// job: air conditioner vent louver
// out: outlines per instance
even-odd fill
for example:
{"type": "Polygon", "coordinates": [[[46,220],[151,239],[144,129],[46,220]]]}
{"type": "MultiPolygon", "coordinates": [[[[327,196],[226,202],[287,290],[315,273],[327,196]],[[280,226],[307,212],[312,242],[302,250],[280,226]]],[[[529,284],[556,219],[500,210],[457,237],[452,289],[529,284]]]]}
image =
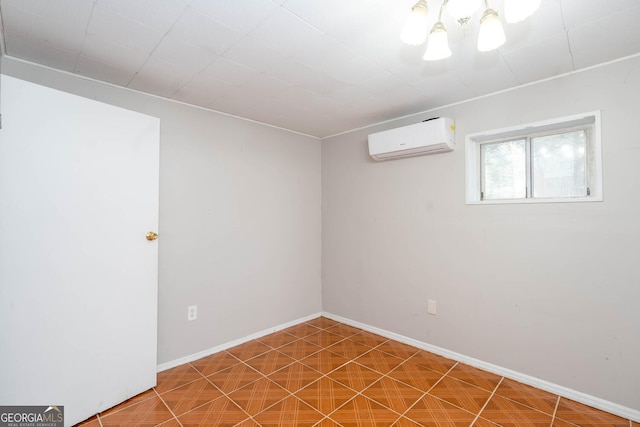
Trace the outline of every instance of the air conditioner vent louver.
{"type": "Polygon", "coordinates": [[[453,118],[438,118],[411,125],[368,135],[369,155],[376,160],[387,160],[447,152],[452,151],[455,147],[455,128],[453,118]]]}

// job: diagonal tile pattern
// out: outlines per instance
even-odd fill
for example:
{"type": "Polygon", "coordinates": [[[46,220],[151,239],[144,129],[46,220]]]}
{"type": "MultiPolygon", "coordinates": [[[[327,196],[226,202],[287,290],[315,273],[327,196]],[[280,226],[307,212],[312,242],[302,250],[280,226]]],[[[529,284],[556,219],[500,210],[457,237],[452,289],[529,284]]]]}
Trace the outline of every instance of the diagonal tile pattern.
{"type": "Polygon", "coordinates": [[[273,349],[271,347],[257,340],[253,340],[238,346],[229,349],[226,351],[240,360],[243,361],[256,357],[273,349]]]}
{"type": "Polygon", "coordinates": [[[192,427],[226,426],[245,427],[295,426],[336,427],[364,426],[515,427],[640,427],[639,424],[488,372],[322,317],[320,317],[160,373],[155,387],[79,424],[83,427],[133,426],[192,427]]]}
{"type": "Polygon", "coordinates": [[[279,348],[278,347],[278,351],[294,359],[299,360],[319,351],[322,350],[322,347],[301,339],[298,339],[279,348]]]}
{"type": "Polygon", "coordinates": [[[589,427],[594,426],[605,427],[627,427],[630,421],[619,417],[564,398],[560,398],[556,412],[555,417],[561,420],[578,425],[581,427],[589,427]]]}
{"type": "Polygon", "coordinates": [[[212,383],[225,393],[230,393],[238,389],[263,377],[264,376],[246,364],[238,364],[210,376],[208,378],[212,383]]]}
{"type": "Polygon", "coordinates": [[[475,420],[475,415],[469,412],[463,410],[433,396],[427,394],[414,405],[404,416],[416,422],[420,425],[455,426],[468,426],[475,420]]]}
{"type": "Polygon", "coordinates": [[[352,359],[356,358],[372,350],[372,348],[364,344],[358,343],[349,339],[345,339],[327,348],[327,350],[340,355],[347,358],[352,359]]]}
{"type": "Polygon", "coordinates": [[[261,342],[259,343],[265,344],[273,348],[279,348],[292,342],[298,338],[283,331],[280,331],[257,339],[256,341],[261,342]]]}
{"type": "Polygon", "coordinates": [[[325,416],[294,396],[290,396],[277,404],[259,414],[254,418],[261,426],[286,427],[296,427],[313,426],[325,416]]]}
{"type": "Polygon", "coordinates": [[[458,364],[450,370],[448,375],[452,377],[465,382],[490,391],[494,390],[501,380],[500,376],[487,372],[465,364],[458,364]]]}
{"type": "Polygon", "coordinates": [[[488,401],[491,396],[491,392],[487,391],[475,386],[450,377],[445,377],[429,391],[430,394],[448,402],[458,407],[474,413],[478,413],[488,401]]]}
{"type": "Polygon", "coordinates": [[[207,376],[231,367],[240,363],[240,360],[225,351],[200,359],[190,364],[203,375],[207,376]]]}
{"type": "Polygon", "coordinates": [[[228,426],[235,425],[249,418],[249,415],[236,405],[232,400],[225,396],[223,396],[178,417],[178,421],[185,427],[218,426],[228,426]]]}
{"type": "Polygon", "coordinates": [[[279,401],[290,395],[290,393],[266,377],[261,379],[239,389],[228,395],[239,406],[251,415],[256,415],[279,401]]]}
{"type": "Polygon", "coordinates": [[[504,379],[496,390],[496,394],[526,406],[548,414],[553,415],[555,409],[558,402],[558,397],[548,392],[534,388],[524,384],[508,379],[504,379]]]}
{"type": "Polygon", "coordinates": [[[426,351],[420,351],[410,358],[409,361],[415,364],[440,373],[445,373],[449,371],[456,363],[455,361],[443,357],[426,351]]]}
{"type": "Polygon", "coordinates": [[[370,369],[356,363],[351,362],[328,374],[329,378],[333,379],[354,390],[359,392],[363,390],[380,378],[380,374],[370,369]]]}
{"type": "Polygon", "coordinates": [[[398,414],[371,400],[361,395],[352,399],[336,411],[331,417],[335,421],[344,426],[355,425],[364,427],[368,426],[391,425],[399,418],[398,414]]]}
{"type": "Polygon", "coordinates": [[[247,364],[256,370],[266,375],[281,369],[286,366],[294,362],[294,359],[276,350],[273,350],[246,361],[247,364]]]}
{"type": "Polygon", "coordinates": [[[223,392],[216,387],[205,378],[201,379],[161,394],[161,397],[164,402],[175,415],[179,416],[197,407],[207,403],[222,396],[223,392]]]}
{"type": "Polygon", "coordinates": [[[481,417],[505,427],[514,427],[519,426],[538,427],[549,426],[552,420],[552,416],[538,411],[500,396],[493,396],[481,412],[481,417]]]}
{"type": "Polygon", "coordinates": [[[385,374],[394,369],[405,360],[376,350],[372,350],[354,360],[355,362],[374,370],[385,374]]]}
{"type": "Polygon", "coordinates": [[[301,360],[301,363],[312,368],[321,373],[326,374],[349,362],[351,360],[331,352],[325,349],[318,352],[301,360]]]}
{"type": "Polygon", "coordinates": [[[172,414],[159,396],[155,396],[141,402],[127,407],[121,410],[110,413],[110,414],[100,418],[101,426],[108,427],[130,426],[153,425],[157,425],[169,420],[173,417],[172,414]]]}
{"type": "Polygon", "coordinates": [[[383,377],[362,392],[363,395],[399,413],[403,413],[417,402],[425,393],[389,377],[383,377]]]}
{"type": "Polygon", "coordinates": [[[269,378],[276,383],[290,392],[294,393],[320,378],[322,374],[311,368],[298,362],[292,364],[270,375],[269,378]]]}
{"type": "Polygon", "coordinates": [[[325,347],[330,346],[339,342],[345,339],[343,336],[336,334],[324,330],[307,336],[303,338],[306,341],[319,346],[325,347]]]}
{"type": "Polygon", "coordinates": [[[157,384],[155,389],[160,393],[176,388],[199,379],[203,376],[198,371],[189,364],[186,364],[158,373],[157,378],[157,384]]]}
{"type": "Polygon", "coordinates": [[[387,374],[388,376],[425,392],[429,390],[442,379],[442,374],[417,365],[409,361],[408,360],[387,374]]]}
{"type": "Polygon", "coordinates": [[[340,406],[345,403],[356,395],[355,391],[327,377],[323,377],[299,391],[295,395],[306,403],[325,414],[331,413],[340,406]]]}

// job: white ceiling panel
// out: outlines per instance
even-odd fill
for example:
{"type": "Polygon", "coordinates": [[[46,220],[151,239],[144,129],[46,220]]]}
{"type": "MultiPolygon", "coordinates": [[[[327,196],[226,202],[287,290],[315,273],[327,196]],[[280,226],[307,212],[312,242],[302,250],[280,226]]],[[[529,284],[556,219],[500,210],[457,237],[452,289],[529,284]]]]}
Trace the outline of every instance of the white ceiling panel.
{"type": "Polygon", "coordinates": [[[54,2],[50,0],[32,0],[28,1],[22,0],[2,0],[1,7],[10,6],[19,8],[33,14],[45,15],[50,14],[54,17],[59,18],[64,15],[70,16],[76,19],[81,16],[89,17],[94,1],[78,0],[57,0],[54,2]]]}
{"type": "Polygon", "coordinates": [[[476,95],[482,95],[501,90],[518,85],[525,82],[518,81],[515,75],[506,63],[498,50],[487,52],[477,52],[475,44],[463,43],[455,47],[457,55],[452,55],[450,64],[452,72],[459,78],[461,82],[473,90],[476,95]]]}
{"type": "Polygon", "coordinates": [[[230,114],[238,115],[256,120],[260,120],[256,117],[263,111],[269,111],[268,107],[273,105],[273,98],[261,96],[257,96],[254,91],[245,87],[234,87],[229,93],[214,100],[209,106],[213,109],[226,112],[230,114]],[[254,112],[249,114],[252,109],[254,112]]]}
{"type": "Polygon", "coordinates": [[[78,53],[61,49],[44,41],[30,39],[16,38],[12,36],[5,36],[4,40],[7,45],[7,54],[19,58],[30,60],[34,57],[39,57],[38,62],[43,65],[65,71],[74,72],[78,57],[78,53]]]}
{"type": "MultiPolygon", "coordinates": [[[[5,30],[5,36],[10,36],[16,39],[29,40],[34,43],[46,43],[68,51],[78,51],[82,48],[91,11],[91,8],[84,8],[82,13],[76,10],[76,18],[70,25],[63,19],[54,20],[49,18],[44,10],[39,13],[33,13],[32,10],[27,10],[9,5],[2,4],[2,14],[3,20],[8,20],[12,23],[10,27],[5,30]]],[[[56,13],[56,9],[49,11],[56,13]]]]}
{"type": "Polygon", "coordinates": [[[92,59],[103,64],[107,64],[112,68],[122,72],[131,74],[131,78],[137,72],[148,59],[150,54],[150,50],[143,50],[131,45],[124,46],[116,44],[111,39],[100,34],[87,34],[84,46],[83,47],[81,56],[92,59]]]}
{"type": "Polygon", "coordinates": [[[466,85],[453,73],[445,73],[433,74],[428,78],[414,85],[416,91],[420,96],[422,100],[424,109],[429,109],[472,98],[477,95],[474,91],[466,85]]]}
{"type": "Polygon", "coordinates": [[[340,64],[334,64],[326,69],[327,74],[337,80],[349,84],[356,84],[361,81],[383,73],[384,71],[372,61],[356,53],[352,58],[345,62],[340,64]]]}
{"type": "Polygon", "coordinates": [[[183,86],[195,77],[198,72],[185,65],[163,61],[163,60],[152,55],[149,59],[138,72],[129,84],[130,88],[160,96],[169,98],[183,86]]]}
{"type": "Polygon", "coordinates": [[[268,17],[250,33],[252,37],[268,47],[286,56],[289,56],[306,48],[316,40],[322,38],[323,33],[296,16],[284,8],[280,8],[268,17]]]}
{"type": "Polygon", "coordinates": [[[162,61],[179,65],[195,71],[199,73],[203,69],[219,56],[210,50],[186,42],[174,33],[169,33],[162,39],[151,55],[151,58],[156,58],[162,61]]]}
{"type": "Polygon", "coordinates": [[[391,105],[402,105],[408,102],[417,102],[423,100],[423,95],[413,86],[409,85],[390,72],[384,71],[382,73],[362,81],[357,84],[357,86],[375,95],[383,97],[391,105]]]}
{"type": "Polygon", "coordinates": [[[343,105],[343,110],[347,110],[351,108],[373,108],[371,107],[383,103],[388,104],[383,95],[378,94],[374,94],[362,87],[356,86],[347,86],[343,88],[332,92],[326,95],[327,97],[340,104],[343,105]]]}
{"type": "Polygon", "coordinates": [[[227,81],[220,80],[206,73],[206,70],[196,76],[181,88],[173,97],[187,103],[183,97],[195,93],[199,93],[198,99],[205,99],[207,100],[206,104],[197,103],[196,105],[208,105],[216,99],[226,95],[237,86],[227,81]]]}
{"type": "Polygon", "coordinates": [[[190,83],[195,83],[200,85],[204,91],[207,87],[214,88],[221,82],[234,86],[241,86],[247,82],[260,74],[258,71],[251,69],[222,57],[215,60],[193,78],[190,83]]]}
{"type": "Polygon", "coordinates": [[[114,11],[106,7],[101,3],[96,3],[87,29],[87,33],[103,38],[108,38],[114,44],[128,47],[128,48],[150,53],[157,45],[164,34],[159,31],[146,26],[114,11]]]}
{"type": "MultiPolygon", "coordinates": [[[[557,2],[545,2],[535,14],[523,22],[504,25],[507,40],[503,46],[498,49],[502,54],[508,54],[514,51],[530,46],[538,45],[549,39],[565,35],[566,33],[562,16],[560,4],[557,2]]],[[[552,58],[551,54],[547,56],[552,58]]]]}
{"type": "Polygon", "coordinates": [[[337,80],[323,72],[314,70],[304,76],[302,80],[296,85],[298,86],[322,95],[327,95],[350,85],[337,80]]]}
{"type": "Polygon", "coordinates": [[[270,61],[264,64],[261,68],[264,74],[274,78],[288,83],[294,85],[302,84],[306,79],[306,78],[312,71],[310,67],[293,58],[285,58],[279,61],[270,61]]]}
{"type": "Polygon", "coordinates": [[[247,34],[278,9],[278,5],[270,0],[218,1],[206,0],[192,0],[191,8],[201,12],[213,19],[233,29],[240,34],[247,34]]]}
{"type": "Polygon", "coordinates": [[[283,6],[294,14],[315,27],[328,34],[332,34],[332,29],[337,25],[351,22],[356,29],[358,27],[357,22],[364,11],[377,5],[378,1],[374,0],[327,0],[319,1],[297,0],[289,0],[283,6]]]}
{"type": "MultiPolygon", "coordinates": [[[[167,32],[190,3],[192,0],[97,0],[101,5],[116,12],[121,15],[163,33],[167,32]]],[[[90,3],[85,0],[84,3],[90,3]]],[[[83,0],[75,0],[79,2],[83,0]]]]}
{"type": "Polygon", "coordinates": [[[255,77],[244,83],[242,87],[250,91],[258,97],[272,97],[284,91],[289,89],[294,86],[263,74],[257,74],[255,77]]]}
{"type": "Polygon", "coordinates": [[[329,98],[300,87],[291,87],[283,90],[274,96],[278,105],[283,106],[280,108],[284,114],[292,108],[303,106],[306,108],[310,108],[317,113],[328,114],[340,110],[344,106],[329,98]]]}
{"type": "Polygon", "coordinates": [[[77,62],[75,71],[80,75],[120,86],[127,86],[135,75],[135,71],[129,71],[111,63],[106,64],[94,59],[93,58],[81,55],[77,62]]]}
{"type": "Polygon", "coordinates": [[[356,56],[356,52],[346,46],[328,35],[324,35],[306,44],[304,48],[292,53],[291,56],[314,70],[326,71],[336,66],[351,60],[356,56]]]}
{"type": "Polygon", "coordinates": [[[204,84],[208,84],[214,87],[218,80],[236,86],[242,86],[247,82],[257,77],[260,73],[253,69],[244,66],[228,59],[221,57],[210,64],[201,72],[197,75],[196,75],[192,81],[200,81],[204,84]]]}
{"type": "Polygon", "coordinates": [[[520,82],[531,82],[573,71],[574,67],[568,40],[567,34],[563,33],[562,34],[541,40],[538,44],[527,45],[503,55],[504,60],[520,82]],[[532,62],[530,58],[538,58],[538,61],[532,62]]]}
{"type": "MultiPolygon", "coordinates": [[[[638,8],[638,0],[617,0],[597,1],[575,0],[560,0],[560,4],[565,25],[568,29],[590,23],[599,20],[608,15],[614,15],[622,12],[631,14],[630,9],[638,8]]],[[[635,18],[639,18],[636,13],[635,18]]]]}
{"type": "Polygon", "coordinates": [[[634,54],[640,51],[640,26],[638,22],[640,15],[640,2],[636,2],[636,6],[630,9],[612,14],[602,19],[571,28],[568,32],[569,41],[576,68],[582,68],[594,65],[599,63],[634,54]]]}
{"type": "Polygon", "coordinates": [[[259,41],[250,36],[246,36],[224,53],[223,57],[234,62],[242,65],[248,68],[259,70],[266,68],[273,69],[278,67],[288,57],[266,46],[259,41]]]}
{"type": "Polygon", "coordinates": [[[422,58],[424,48],[420,46],[415,47],[407,46],[403,55],[406,60],[402,65],[391,69],[390,72],[406,83],[412,86],[441,73],[448,73],[452,71],[452,65],[455,58],[449,58],[439,61],[429,62],[431,61],[423,61],[422,58]]]}
{"type": "Polygon", "coordinates": [[[192,45],[200,47],[217,55],[221,55],[242,38],[242,34],[234,29],[223,24],[198,11],[189,8],[180,16],[171,30],[170,34],[192,45]]]}
{"type": "Polygon", "coordinates": [[[206,83],[194,79],[179,89],[172,97],[172,99],[194,105],[206,107],[212,103],[217,98],[227,95],[235,87],[227,82],[219,81],[215,81],[211,80],[206,83]]]}
{"type": "MultiPolygon", "coordinates": [[[[481,9],[463,29],[445,12],[443,18],[452,52],[452,57],[434,63],[421,60],[427,45],[407,46],[399,40],[400,30],[415,0],[21,0],[0,0],[2,38],[8,55],[115,84],[322,137],[482,95],[632,55],[640,54],[639,0],[543,0],[540,9],[524,22],[504,25],[508,41],[495,52],[478,53],[476,47],[481,9]]],[[[429,0],[429,28],[435,23],[444,0],[429,0]]],[[[502,14],[502,0],[489,0],[489,5],[502,14]]]]}
{"type": "MultiPolygon", "coordinates": [[[[343,21],[331,28],[331,36],[338,40],[356,52],[365,55],[385,69],[390,69],[398,66],[408,59],[401,56],[404,45],[399,38],[399,26],[382,13],[378,8],[370,8],[362,12],[361,19],[361,25],[354,25],[349,21],[343,21]],[[371,27],[375,27],[375,31],[366,30],[371,27]]],[[[424,51],[424,45],[419,49],[424,51]]]]}

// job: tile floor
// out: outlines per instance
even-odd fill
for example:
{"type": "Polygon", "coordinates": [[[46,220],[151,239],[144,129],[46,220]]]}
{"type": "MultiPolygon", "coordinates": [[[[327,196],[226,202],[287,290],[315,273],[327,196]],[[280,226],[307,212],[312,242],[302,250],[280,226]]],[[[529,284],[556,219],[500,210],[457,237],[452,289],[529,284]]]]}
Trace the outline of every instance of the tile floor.
{"type": "Polygon", "coordinates": [[[159,373],[156,387],[80,424],[84,427],[139,426],[187,427],[198,426],[345,426],[472,426],[484,427],[507,426],[585,427],[590,426],[640,427],[639,424],[519,383],[329,319],[320,317],[196,361],[159,373]]]}

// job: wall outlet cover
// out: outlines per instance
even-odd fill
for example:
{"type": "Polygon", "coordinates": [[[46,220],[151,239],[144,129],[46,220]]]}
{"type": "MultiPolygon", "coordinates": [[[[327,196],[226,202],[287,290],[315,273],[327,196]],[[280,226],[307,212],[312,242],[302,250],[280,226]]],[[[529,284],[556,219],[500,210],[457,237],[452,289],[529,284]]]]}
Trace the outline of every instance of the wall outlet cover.
{"type": "Polygon", "coordinates": [[[428,302],[427,309],[427,313],[432,315],[436,315],[437,307],[437,302],[434,300],[429,299],[428,302]]]}
{"type": "Polygon", "coordinates": [[[190,305],[192,306],[188,306],[187,315],[187,321],[192,321],[197,319],[197,305],[190,305]]]}

